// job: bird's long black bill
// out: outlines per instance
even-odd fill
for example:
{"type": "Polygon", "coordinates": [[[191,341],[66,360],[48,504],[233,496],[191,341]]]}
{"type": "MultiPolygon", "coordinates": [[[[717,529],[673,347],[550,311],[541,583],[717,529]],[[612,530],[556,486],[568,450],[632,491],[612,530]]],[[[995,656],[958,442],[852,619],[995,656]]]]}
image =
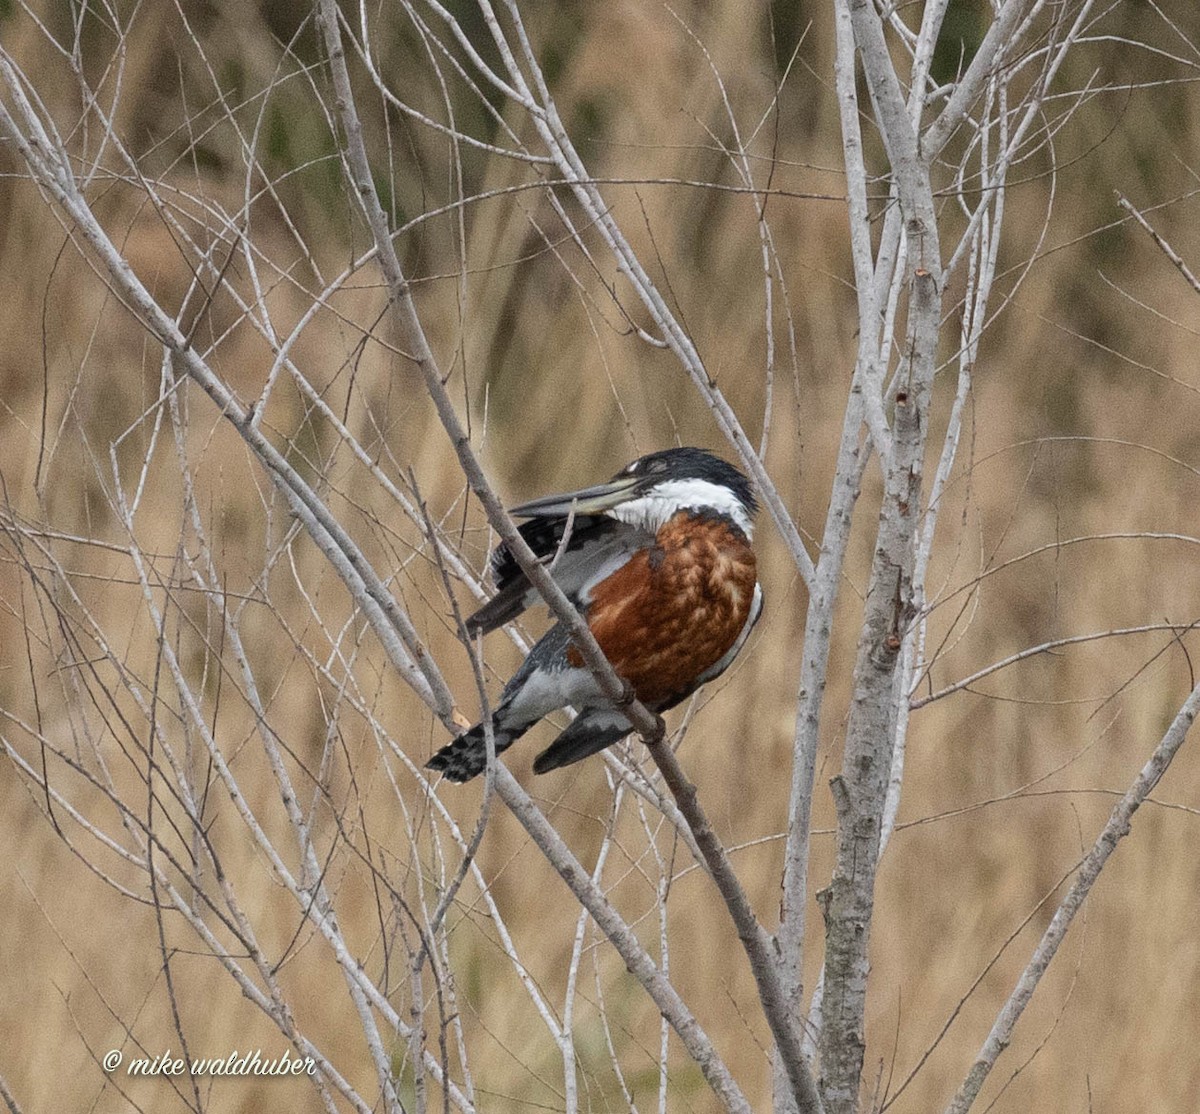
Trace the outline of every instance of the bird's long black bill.
{"type": "Polygon", "coordinates": [[[543,497],[512,508],[510,512],[513,516],[525,518],[552,517],[564,517],[573,511],[577,515],[602,513],[622,503],[636,487],[638,480],[634,477],[624,477],[603,484],[595,485],[574,492],[543,497]]]}

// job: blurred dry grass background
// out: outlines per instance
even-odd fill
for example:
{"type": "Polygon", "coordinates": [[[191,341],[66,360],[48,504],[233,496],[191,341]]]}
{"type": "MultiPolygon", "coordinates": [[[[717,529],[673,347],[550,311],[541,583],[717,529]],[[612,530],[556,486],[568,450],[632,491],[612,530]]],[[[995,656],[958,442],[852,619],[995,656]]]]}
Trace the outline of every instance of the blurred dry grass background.
{"type": "MultiPolygon", "coordinates": [[[[1135,537],[1056,544],[1095,534],[1198,534],[1197,296],[1143,233],[1122,220],[1112,190],[1132,198],[1185,258],[1199,264],[1200,97],[1188,82],[1112,91],[1093,99],[1057,137],[1053,208],[1044,155],[1010,189],[1003,289],[1034,259],[1027,278],[992,326],[979,359],[971,417],[931,578],[934,689],[1030,645],[1081,632],[1200,619],[1200,572],[1193,542],[1135,537]]],[[[533,22],[564,113],[595,173],[639,183],[605,187],[620,220],[670,296],[748,430],[757,437],[764,404],[764,296],[753,206],[745,196],[660,181],[734,182],[712,135],[729,135],[710,65],[681,22],[706,46],[740,122],[764,122],[755,144],[788,287],[776,295],[778,355],[767,463],[803,530],[820,529],[856,340],[843,204],[842,186],[827,4],[718,2],[675,8],[634,3],[546,5],[533,22]],[[795,329],[795,368],[787,355],[785,305],[795,329]]],[[[1082,853],[1186,693],[1196,638],[1159,633],[1085,644],[1014,667],[913,714],[901,824],[883,863],[874,933],[868,1075],[899,1085],[991,959],[1023,923],[894,1110],[923,1112],[947,1101],[1054,907],[1037,905],[1082,853]]],[[[709,415],[671,359],[633,336],[597,274],[564,239],[542,194],[504,194],[423,223],[399,240],[426,324],[495,482],[510,500],[595,480],[639,454],[677,441],[722,447],[709,415]]],[[[1199,763],[1192,742],[1138,819],[1037,996],[985,1097],[1007,1112],[1200,1109],[1200,861],[1194,854],[1199,763]]],[[[0,1008],[0,1069],[25,1109],[166,1109],[178,1102],[167,1081],[107,1083],[93,1060],[133,1031],[151,1053],[174,1044],[153,909],[118,897],[63,846],[25,782],[8,766],[0,777],[0,935],[6,949],[0,1008]]],[[[13,509],[66,534],[124,544],[107,504],[109,446],[158,395],[159,354],[70,246],[51,211],[0,150],[0,476],[13,509]]],[[[197,4],[149,6],[132,25],[118,127],[156,176],[187,194],[238,204],[245,171],[191,37],[194,32],[233,104],[269,84],[284,40],[315,63],[314,39],[287,3],[197,4]]],[[[757,541],[769,608],[754,642],[690,726],[683,757],[726,844],[753,843],[736,860],[764,921],[777,910],[787,785],[804,591],[768,523],[757,541]]],[[[305,328],[294,358],[395,478],[411,469],[427,502],[481,569],[489,542],[434,413],[389,341],[382,296],[368,268],[305,328]]],[[[323,474],[330,503],[380,567],[401,569],[395,585],[471,716],[477,699],[436,572],[414,555],[417,534],[286,385],[275,393],[267,425],[297,464],[323,474]]],[[[464,909],[453,938],[463,1007],[493,1044],[473,1065],[483,1110],[560,1109],[555,1051],[485,929],[464,909]]],[[[770,1085],[752,987],[724,909],[695,870],[671,890],[672,974],[757,1104],[766,1110],[770,1085]]],[[[289,77],[262,110],[261,150],[282,198],[324,274],[335,274],[366,247],[305,81],[289,77]]],[[[198,394],[189,400],[200,499],[229,594],[252,592],[280,509],[237,438],[198,394]]],[[[574,903],[509,815],[495,814],[479,858],[537,982],[557,996],[575,924],[574,903]]],[[[255,670],[298,766],[319,757],[327,729],[324,693],[294,647],[322,645],[297,586],[279,570],[252,619],[255,670]]],[[[69,730],[55,690],[63,663],[24,639],[36,601],[10,547],[0,568],[0,706],[47,731],[69,730]]],[[[193,1054],[283,1043],[184,929],[167,925],[193,1054]]],[[[110,549],[59,542],[58,553],[135,673],[153,674],[154,638],[125,558],[110,549]]],[[[339,978],[304,932],[283,973],[302,1021],[349,1076],[367,1085],[372,1073],[339,978]]],[[[141,276],[169,308],[178,305],[191,275],[177,245],[137,190],[109,182],[97,205],[141,276]]],[[[395,118],[379,169],[399,224],[452,197],[445,140],[395,118]]],[[[611,802],[599,762],[533,781],[527,743],[510,760],[586,864],[595,852],[611,802]]],[[[836,767],[870,538],[862,528],[842,591],[815,808],[818,829],[833,824],[826,780],[836,767]]],[[[212,831],[269,950],[283,951],[301,926],[237,824],[218,814],[212,831]]],[[[354,791],[360,828],[386,843],[394,801],[378,750],[366,731],[347,729],[334,794],[354,791]]],[[[247,399],[256,396],[272,354],[220,296],[200,323],[219,368],[247,399]]],[[[397,681],[368,635],[356,670],[373,678],[377,714],[420,762],[444,734],[397,681]]],[[[5,5],[0,34],[49,104],[69,118],[78,96],[27,16],[5,5]]],[[[1063,86],[1176,78],[1182,69],[1116,39],[1082,50],[1063,86]]],[[[628,1048],[657,1048],[655,1009],[598,942],[595,981],[628,1048]]],[[[1200,12],[1179,0],[1166,6],[1181,38],[1143,4],[1118,4],[1105,29],[1200,59],[1200,12]]],[[[138,538],[167,579],[182,536],[178,480],[167,467],[152,473],[138,538]]],[[[370,880],[351,863],[341,868],[339,915],[367,965],[386,963],[370,880]]],[[[627,915],[653,911],[641,827],[626,815],[608,876],[627,915]]],[[[216,725],[265,816],[277,793],[248,739],[250,712],[228,697],[216,725]]],[[[316,1107],[300,1083],[218,1082],[213,1108],[316,1107]]],[[[327,616],[349,613],[340,586],[313,545],[291,545],[297,577],[327,616]]],[[[579,1047],[592,1110],[615,1109],[601,1030],[584,1012],[579,1047]]],[[[218,639],[202,599],[182,597],[195,627],[178,626],[183,658],[200,676],[218,639]]],[[[527,179],[523,168],[465,151],[466,194],[506,188],[527,179]]],[[[306,268],[275,206],[257,204],[251,234],[306,268]]],[[[698,1071],[673,1076],[671,1110],[712,1109],[698,1071]]],[[[379,46],[387,73],[418,65],[412,38],[399,26],[379,46]]],[[[293,323],[309,306],[303,290],[281,283],[269,298],[277,322],[293,323]]],[[[978,32],[980,5],[953,3],[949,50],[978,32]]],[[[493,685],[515,666],[518,652],[497,635],[488,643],[493,685]]],[[[469,825],[479,793],[471,786],[442,796],[469,825]]],[[[829,877],[831,840],[816,836],[813,880],[829,877]]],[[[146,444],[139,428],[117,454],[134,466],[146,444]]],[[[821,964],[817,933],[807,951],[807,985],[821,964]]],[[[405,94],[437,103],[416,72],[405,94]]]]}

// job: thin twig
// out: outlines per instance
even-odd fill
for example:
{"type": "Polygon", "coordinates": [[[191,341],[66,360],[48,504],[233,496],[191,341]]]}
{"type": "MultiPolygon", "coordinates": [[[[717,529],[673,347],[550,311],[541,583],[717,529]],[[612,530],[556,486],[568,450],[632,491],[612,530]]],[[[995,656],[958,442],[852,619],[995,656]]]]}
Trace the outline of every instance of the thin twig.
{"type": "Polygon", "coordinates": [[[1200,685],[1196,685],[1182,705],[1152,754],[1119,802],[1115,805],[1108,820],[1082,864],[1075,880],[1060,904],[1009,997],[1001,1009],[968,1074],[946,1110],[946,1114],[967,1114],[997,1059],[1011,1041],[1013,1030],[1064,938],[1070,925],[1120,840],[1129,834],[1133,815],[1164,774],[1182,745],[1200,709],[1200,685]]]}

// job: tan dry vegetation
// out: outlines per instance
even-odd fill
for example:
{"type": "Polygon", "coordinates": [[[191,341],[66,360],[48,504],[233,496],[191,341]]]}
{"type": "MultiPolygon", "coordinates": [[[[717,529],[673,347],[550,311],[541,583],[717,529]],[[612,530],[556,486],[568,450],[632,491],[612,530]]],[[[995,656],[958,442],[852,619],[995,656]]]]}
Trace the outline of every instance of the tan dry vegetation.
{"type": "MultiPolygon", "coordinates": [[[[990,331],[979,361],[971,420],[930,580],[936,688],[1027,646],[1074,633],[1200,618],[1195,542],[1140,538],[1051,544],[1097,533],[1197,533],[1196,295],[1140,232],[1114,223],[1113,187],[1150,206],[1186,192],[1200,137],[1193,88],[1097,97],[1064,135],[1050,229],[1027,281],[990,331]],[[1040,552],[972,585],[981,568],[1040,552]]],[[[900,829],[883,863],[874,931],[868,1074],[898,1086],[1006,938],[1032,913],[893,1110],[925,1111],[947,1101],[1054,906],[1033,910],[1079,857],[1170,718],[1189,681],[1189,660],[1162,632],[1082,645],[1011,668],[913,715],[900,829]]],[[[400,241],[427,327],[494,481],[510,500],[603,477],[637,454],[678,441],[721,447],[710,417],[671,359],[632,336],[595,272],[563,238],[544,195],[528,190],[467,206],[462,217],[469,276],[459,281],[454,216],[435,219],[400,241]]],[[[5,153],[0,254],[0,474],[13,512],[92,542],[52,547],[126,668],[153,686],[155,636],[108,502],[110,442],[127,471],[141,460],[159,387],[159,354],[65,239],[43,201],[5,153]]],[[[1193,1110],[1200,1106],[1197,815],[1177,808],[1146,807],[1086,907],[987,1092],[1006,1111],[1193,1110]]],[[[30,783],[9,765],[0,779],[0,932],[6,955],[0,1022],[0,1070],[25,1109],[166,1109],[180,1103],[166,1080],[107,1082],[93,1059],[132,1034],[151,1054],[177,1045],[145,881],[85,836],[79,852],[137,890],[141,902],[118,896],[58,839],[30,783]]],[[[813,19],[775,118],[767,114],[754,154],[775,160],[769,216],[783,261],[797,352],[792,370],[781,308],[769,466],[803,530],[821,528],[856,336],[843,205],[786,194],[841,192],[827,12],[777,4],[781,38],[813,19]]],[[[348,597],[316,547],[297,536],[261,591],[263,552],[288,527],[286,509],[207,399],[191,390],[189,448],[226,592],[254,594],[243,633],[272,721],[307,797],[337,696],[296,649],[329,654],[298,583],[334,631],[351,615],[348,597]]],[[[727,136],[709,63],[667,8],[626,3],[543,13],[539,33],[564,59],[556,87],[600,176],[733,182],[706,129],[727,136]]],[[[804,589],[768,523],[757,541],[769,611],[740,663],[703,698],[681,753],[727,846],[778,836],[784,821],[804,589]]],[[[763,291],[753,209],[744,195],[645,183],[607,189],[628,234],[663,283],[753,437],[763,408],[763,291]]],[[[370,267],[307,326],[294,357],[394,480],[412,470],[431,509],[481,569],[489,538],[431,408],[392,342],[370,267]]],[[[266,425],[313,476],[377,568],[399,570],[394,585],[470,717],[479,706],[440,581],[396,507],[286,384],[274,394],[266,425]]],[[[468,885],[452,918],[459,1001],[477,1045],[472,1066],[483,1110],[561,1109],[561,1067],[468,885]]],[[[150,149],[183,208],[199,214],[188,193],[237,204],[241,173],[228,129],[213,128],[206,160],[165,164],[187,145],[175,126],[212,100],[177,18],[165,4],[137,25],[119,122],[134,149],[150,149]]],[[[370,1091],[373,1074],[342,980],[224,801],[213,813],[212,837],[268,955],[289,954],[281,975],[299,1021],[348,1077],[370,1091]]],[[[670,892],[671,973],[757,1106],[767,1109],[766,1030],[727,914],[695,869],[670,892]]],[[[578,909],[515,821],[497,809],[478,858],[536,982],[559,1000],[578,909]]],[[[83,642],[73,663],[40,643],[53,628],[11,544],[0,567],[3,708],[59,740],[112,710],[67,713],[71,676],[96,649],[83,642]]],[[[177,587],[170,630],[257,816],[287,844],[276,792],[220,639],[219,620],[202,595],[177,587]]],[[[411,810],[429,808],[358,716],[346,714],[326,789],[352,835],[412,893],[392,776],[411,810]]],[[[163,925],[190,1047],[195,1056],[284,1043],[184,925],[163,925]]],[[[740,122],[766,114],[778,72],[762,9],[720,2],[681,11],[720,71],[740,122]]],[[[657,1089],[658,1014],[599,938],[586,952],[580,997],[603,1000],[638,1095],[657,1089]]],[[[528,769],[542,732],[509,757],[584,863],[593,861],[612,799],[598,760],[535,781],[528,769]]],[[[182,300],[191,271],[138,190],[105,184],[102,214],[138,271],[170,308],[182,300]]],[[[367,245],[330,168],[320,163],[281,187],[327,277],[367,245]]],[[[268,4],[206,8],[204,42],[245,91],[266,84],[285,17],[268,4]]],[[[862,529],[842,590],[815,810],[817,829],[833,826],[826,780],[836,769],[869,542],[862,529]]],[[[420,764],[445,734],[395,677],[369,633],[357,635],[356,674],[383,724],[420,764]]],[[[340,920],[362,963],[404,975],[361,860],[330,856],[340,920]]],[[[636,810],[625,806],[605,878],[647,944],[657,940],[652,864],[636,810]]],[[[137,536],[163,581],[180,581],[180,482],[165,442],[150,473],[137,536]]],[[[399,211],[410,218],[446,192],[445,143],[398,126],[390,173],[399,211]]],[[[221,370],[246,399],[258,394],[271,352],[220,297],[201,323],[221,370]]],[[[1009,194],[1005,256],[1014,276],[1033,250],[1047,209],[1048,181],[1038,176],[1009,194]]],[[[24,17],[8,14],[0,29],[48,102],[69,115],[73,96],[24,17]]],[[[619,1109],[596,1009],[581,1005],[577,1025],[587,1109],[619,1109]]],[[[778,839],[735,854],[760,917],[774,926],[782,861],[778,839]]],[[[218,1082],[213,1108],[317,1107],[301,1083],[218,1082]]],[[[277,95],[296,161],[328,157],[298,80],[277,95]]],[[[1154,223],[1188,259],[1200,260],[1194,201],[1156,211],[1154,223]]],[[[1155,795],[1164,804],[1196,807],[1198,760],[1188,748],[1155,795]]],[[[671,1110],[715,1109],[698,1071],[676,1056],[671,1110]]],[[[117,784],[136,800],[144,768],[118,729],[106,743],[117,784]]],[[[262,203],[254,233],[277,259],[300,256],[275,210],[262,203]]],[[[522,168],[474,158],[471,187],[482,192],[524,181],[522,168]]],[[[290,326],[310,305],[306,290],[282,282],[270,297],[277,322],[290,326]]],[[[498,634],[487,644],[493,696],[520,654],[498,634]]],[[[120,832],[99,794],[61,771],[74,803],[120,832]]],[[[469,829],[480,793],[471,785],[441,795],[469,829]]],[[[831,839],[815,837],[813,878],[822,885],[831,867],[831,839]]],[[[10,719],[3,729],[34,764],[40,752],[10,719]]],[[[1200,43],[1195,12],[1174,4],[1192,43],[1200,43]]],[[[820,969],[817,933],[806,956],[806,986],[820,969]]],[[[146,725],[100,664],[130,723],[146,725]]],[[[688,854],[660,835],[658,847],[684,867],[688,854]]],[[[1120,43],[1094,53],[1121,71],[1120,43]]],[[[319,838],[328,852],[336,832],[327,815],[319,838]]],[[[860,514],[879,500],[870,479],[860,514]]]]}

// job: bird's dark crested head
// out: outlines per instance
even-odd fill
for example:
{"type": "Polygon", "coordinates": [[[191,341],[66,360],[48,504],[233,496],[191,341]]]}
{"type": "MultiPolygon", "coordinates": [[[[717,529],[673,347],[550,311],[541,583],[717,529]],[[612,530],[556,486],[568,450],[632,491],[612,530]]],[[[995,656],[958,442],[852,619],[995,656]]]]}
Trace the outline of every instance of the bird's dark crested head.
{"type": "Polygon", "coordinates": [[[614,476],[614,481],[636,480],[625,501],[608,513],[627,521],[663,522],[680,509],[709,512],[729,517],[749,538],[752,532],[752,520],[758,508],[749,480],[739,469],[707,450],[696,447],[682,447],[663,450],[640,457],[614,476]]]}

